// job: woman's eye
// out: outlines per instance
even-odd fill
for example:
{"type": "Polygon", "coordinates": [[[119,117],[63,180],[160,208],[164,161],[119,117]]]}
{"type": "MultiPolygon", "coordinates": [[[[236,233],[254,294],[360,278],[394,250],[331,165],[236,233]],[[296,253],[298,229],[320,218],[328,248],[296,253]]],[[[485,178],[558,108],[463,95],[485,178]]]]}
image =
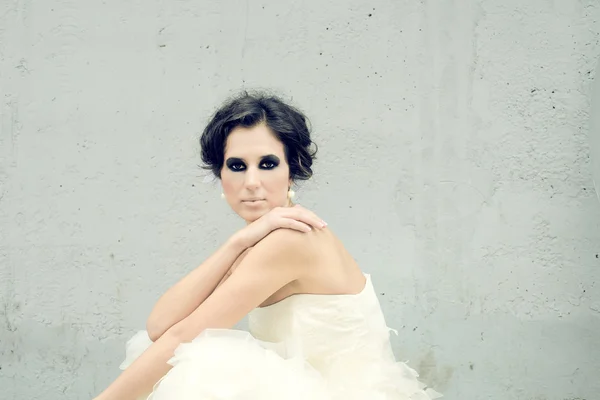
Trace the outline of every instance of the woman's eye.
{"type": "Polygon", "coordinates": [[[234,171],[239,171],[243,170],[245,166],[241,163],[232,163],[234,164],[230,164],[230,169],[234,171]]]}
{"type": "Polygon", "coordinates": [[[266,161],[262,163],[261,166],[262,167],[266,169],[271,169],[275,167],[276,165],[276,164],[270,161],[266,161]]]}

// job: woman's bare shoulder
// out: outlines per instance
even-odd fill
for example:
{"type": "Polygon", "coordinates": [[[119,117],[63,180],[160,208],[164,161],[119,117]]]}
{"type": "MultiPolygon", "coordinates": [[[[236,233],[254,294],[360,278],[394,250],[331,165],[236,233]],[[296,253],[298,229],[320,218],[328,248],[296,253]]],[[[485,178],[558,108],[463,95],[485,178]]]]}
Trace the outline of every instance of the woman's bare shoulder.
{"type": "Polygon", "coordinates": [[[329,254],[337,253],[338,249],[337,240],[332,232],[327,228],[322,229],[314,229],[309,232],[302,232],[290,229],[279,229],[272,232],[254,246],[251,252],[262,252],[266,254],[276,253],[280,256],[282,260],[287,260],[291,263],[301,266],[305,269],[307,265],[319,265],[323,259],[327,259],[329,254]]]}
{"type": "Polygon", "coordinates": [[[302,232],[285,228],[275,230],[268,235],[255,245],[251,251],[263,251],[276,252],[280,254],[293,256],[302,255],[307,255],[313,247],[313,238],[315,234],[314,230],[310,232],[302,232]]]}

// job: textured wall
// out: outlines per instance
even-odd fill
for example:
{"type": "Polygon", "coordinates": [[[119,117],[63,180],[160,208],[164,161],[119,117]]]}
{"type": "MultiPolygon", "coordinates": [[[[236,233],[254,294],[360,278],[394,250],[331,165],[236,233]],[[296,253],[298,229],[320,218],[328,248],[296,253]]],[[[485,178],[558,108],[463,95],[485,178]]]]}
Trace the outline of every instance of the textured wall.
{"type": "Polygon", "coordinates": [[[453,399],[598,399],[600,359],[600,205],[594,193],[590,169],[588,130],[591,84],[600,49],[600,3],[596,0],[516,0],[274,1],[149,1],[0,0],[0,399],[83,399],[95,394],[117,375],[127,337],[141,327],[158,294],[196,265],[240,225],[219,197],[219,185],[202,181],[196,140],[209,114],[223,97],[242,87],[272,87],[310,114],[321,151],[314,179],[299,190],[299,201],[317,211],[342,238],[365,270],[371,272],[390,325],[400,330],[392,339],[396,355],[421,371],[423,379],[453,399]]]}

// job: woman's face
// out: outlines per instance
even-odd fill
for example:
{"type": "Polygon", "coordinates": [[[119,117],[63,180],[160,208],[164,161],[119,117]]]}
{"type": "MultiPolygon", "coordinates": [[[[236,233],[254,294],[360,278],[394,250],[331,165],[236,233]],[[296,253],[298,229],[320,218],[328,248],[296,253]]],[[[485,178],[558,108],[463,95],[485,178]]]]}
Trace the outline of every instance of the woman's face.
{"type": "Polygon", "coordinates": [[[228,136],[225,147],[224,162],[221,172],[221,177],[223,192],[228,203],[237,214],[249,223],[254,221],[275,207],[288,205],[287,193],[291,184],[289,166],[286,160],[283,143],[279,141],[265,124],[261,123],[251,128],[237,127],[228,136]]]}

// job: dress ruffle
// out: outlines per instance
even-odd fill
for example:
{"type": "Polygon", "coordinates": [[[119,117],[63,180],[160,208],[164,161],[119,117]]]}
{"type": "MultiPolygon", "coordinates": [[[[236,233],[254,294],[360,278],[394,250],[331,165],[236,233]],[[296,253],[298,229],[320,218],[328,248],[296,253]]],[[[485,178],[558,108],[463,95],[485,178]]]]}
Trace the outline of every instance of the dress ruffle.
{"type": "MultiPolygon", "coordinates": [[[[173,367],[155,386],[153,392],[142,398],[150,400],[308,400],[431,400],[442,396],[418,381],[418,374],[404,363],[392,361],[378,356],[341,360],[332,365],[326,375],[314,368],[302,353],[299,346],[292,340],[275,343],[258,340],[248,332],[231,329],[207,329],[191,342],[179,345],[169,363],[173,367]]],[[[124,370],[152,344],[146,332],[141,330],[128,341],[125,359],[121,365],[124,370]]]]}

